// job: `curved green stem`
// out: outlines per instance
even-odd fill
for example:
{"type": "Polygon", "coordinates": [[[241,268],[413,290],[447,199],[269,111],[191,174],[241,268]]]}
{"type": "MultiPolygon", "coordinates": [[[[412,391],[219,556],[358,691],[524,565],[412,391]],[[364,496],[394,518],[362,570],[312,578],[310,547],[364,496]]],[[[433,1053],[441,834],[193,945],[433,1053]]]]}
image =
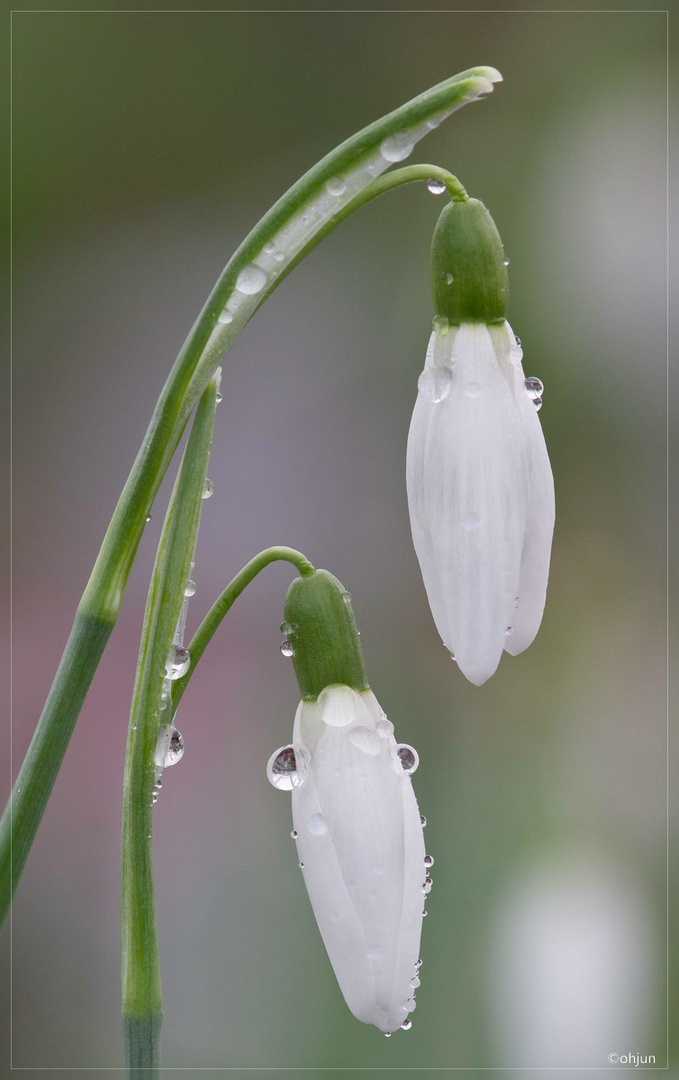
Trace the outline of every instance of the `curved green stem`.
{"type": "MultiPolygon", "coordinates": [[[[152,847],[152,801],[155,779],[155,755],[162,715],[166,662],[181,610],[201,516],[202,498],[213,431],[218,379],[213,379],[202,395],[163,526],[146,604],[139,657],[132,700],[126,753],[123,798],[121,890],[122,1008],[125,1058],[130,1076],[135,1076],[140,1069],[157,1069],[162,1003],[155,907],[152,847]]],[[[169,722],[169,701],[164,702],[169,722]]]]}
{"type": "Polygon", "coordinates": [[[284,546],[275,546],[264,550],[250,560],[228,584],[201,623],[188,646],[191,661],[189,669],[185,675],[174,683],[172,689],[172,709],[174,713],[198,662],[221,622],[235,601],[254,578],[267,566],[276,561],[287,561],[296,566],[302,577],[314,573],[314,567],[304,555],[297,550],[284,546]]]}
{"type": "Polygon", "coordinates": [[[0,826],[0,924],[4,920],[14,889],[18,882],[82,704],[119,610],[126,583],[154,498],[188,420],[202,392],[242,328],[289,271],[325,234],[371,197],[370,186],[396,160],[407,157],[415,144],[454,110],[490,91],[501,76],[493,68],[474,68],[441,83],[349,138],[304,175],[263,217],[229,261],[184,344],[161,393],[145,437],[117,505],[78,609],[66,650],[0,826]]]}

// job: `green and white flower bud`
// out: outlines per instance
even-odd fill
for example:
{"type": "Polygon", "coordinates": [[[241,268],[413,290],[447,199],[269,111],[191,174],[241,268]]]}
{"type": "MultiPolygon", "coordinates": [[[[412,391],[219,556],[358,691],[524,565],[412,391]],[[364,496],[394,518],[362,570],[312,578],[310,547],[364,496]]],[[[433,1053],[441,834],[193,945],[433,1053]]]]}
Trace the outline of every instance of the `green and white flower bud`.
{"type": "Polygon", "coordinates": [[[489,324],[504,320],[506,312],[508,295],[508,279],[503,246],[495,224],[483,203],[476,199],[454,200],[444,208],[437,223],[432,243],[432,281],[434,302],[437,315],[452,324],[479,323],[489,324]]]}
{"type": "Polygon", "coordinates": [[[459,199],[444,209],[436,228],[432,248],[435,318],[408,438],[407,483],[412,535],[434,619],[442,639],[468,679],[479,686],[494,673],[504,650],[515,656],[528,647],[537,633],[544,609],[555,515],[554,486],[548,454],[537,411],[542,404],[540,379],[523,375],[521,344],[505,319],[507,276],[503,247],[491,217],[479,201],[459,199]]]}
{"type": "Polygon", "coordinates": [[[432,885],[428,870],[434,860],[425,854],[423,824],[411,780],[419,759],[412,747],[395,742],[394,730],[367,684],[360,644],[348,593],[332,574],[321,570],[294,580],[285,601],[285,625],[302,695],[294,723],[292,742],[273,753],[266,770],[273,787],[290,792],[297,854],[314,914],[345,1001],[356,1018],[389,1034],[399,1028],[410,1029],[419,977],[419,947],[425,899],[432,885]]]}
{"type": "Polygon", "coordinates": [[[303,701],[314,701],[327,686],[335,684],[346,685],[359,692],[369,688],[365,671],[361,646],[351,603],[351,596],[339,581],[326,570],[318,570],[313,573],[299,577],[293,581],[286,596],[284,609],[285,631],[293,651],[292,656],[303,701]]]}

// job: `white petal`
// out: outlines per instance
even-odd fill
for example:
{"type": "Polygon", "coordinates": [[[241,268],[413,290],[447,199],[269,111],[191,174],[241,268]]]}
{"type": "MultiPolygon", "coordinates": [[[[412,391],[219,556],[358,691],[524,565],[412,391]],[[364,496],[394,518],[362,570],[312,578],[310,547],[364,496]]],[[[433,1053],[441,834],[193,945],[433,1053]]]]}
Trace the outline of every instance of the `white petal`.
{"type": "Polygon", "coordinates": [[[529,505],[529,459],[515,396],[513,373],[508,364],[500,365],[489,329],[484,324],[462,324],[455,333],[435,333],[424,374],[445,362],[441,351],[446,349],[451,378],[448,394],[437,401],[431,399],[430,385],[422,376],[408,440],[407,474],[408,496],[414,543],[437,629],[467,678],[479,686],[496,671],[514,610],[529,505]]]}
{"type": "Polygon", "coordinates": [[[312,907],[338,982],[349,1008],[358,1019],[391,1033],[407,1019],[407,1001],[413,997],[412,980],[416,972],[422,920],[425,851],[419,811],[410,780],[395,757],[396,741],[384,721],[378,705],[370,690],[360,694],[343,687],[331,687],[324,691],[326,716],[331,697],[333,725],[324,724],[317,703],[302,703],[296,714],[293,741],[307,746],[312,758],[304,784],[292,790],[292,808],[297,847],[312,907]],[[337,712],[345,709],[350,722],[337,725],[337,712]]]}
{"type": "MultiPolygon", "coordinates": [[[[555,501],[553,476],[541,424],[535,407],[525,390],[523,369],[519,357],[516,365],[515,396],[521,413],[523,430],[529,458],[529,497],[527,523],[520,572],[517,609],[511,621],[512,631],[507,638],[504,649],[513,655],[517,655],[529,646],[535,638],[541,622],[545,604],[555,515],[555,501]]],[[[510,342],[515,340],[510,326],[506,323],[510,342]]]]}

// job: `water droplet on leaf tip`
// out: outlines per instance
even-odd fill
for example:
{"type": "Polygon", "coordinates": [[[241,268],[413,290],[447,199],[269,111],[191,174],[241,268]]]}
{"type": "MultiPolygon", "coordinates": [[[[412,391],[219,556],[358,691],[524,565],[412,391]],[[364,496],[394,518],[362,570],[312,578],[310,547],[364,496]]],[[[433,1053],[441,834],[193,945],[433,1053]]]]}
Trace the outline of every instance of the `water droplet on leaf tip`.
{"type": "Polygon", "coordinates": [[[218,315],[218,322],[222,325],[226,325],[230,324],[233,320],[233,313],[226,308],[218,315]]]}
{"type": "Polygon", "coordinates": [[[446,188],[446,184],[442,179],[436,178],[430,178],[427,183],[428,191],[432,194],[439,195],[445,192],[446,188]]]}
{"type": "Polygon", "coordinates": [[[286,637],[281,644],[279,648],[281,653],[284,657],[289,658],[293,656],[294,651],[292,646],[289,640],[286,637]]]}
{"type": "Polygon", "coordinates": [[[414,748],[407,744],[398,744],[396,748],[396,753],[405,774],[411,775],[416,771],[419,764],[419,757],[414,748]]]}
{"type": "Polygon", "coordinates": [[[206,478],[203,489],[202,496],[203,500],[209,499],[214,493],[214,483],[210,479],[206,478]]]}
{"type": "Polygon", "coordinates": [[[243,269],[238,276],[236,283],[236,289],[242,293],[249,295],[254,295],[262,291],[266,283],[267,275],[263,269],[253,264],[251,264],[243,269]]]}
{"type": "Polygon", "coordinates": [[[184,596],[188,598],[194,595],[197,587],[195,581],[189,579],[186,584],[184,592],[184,596]]]}

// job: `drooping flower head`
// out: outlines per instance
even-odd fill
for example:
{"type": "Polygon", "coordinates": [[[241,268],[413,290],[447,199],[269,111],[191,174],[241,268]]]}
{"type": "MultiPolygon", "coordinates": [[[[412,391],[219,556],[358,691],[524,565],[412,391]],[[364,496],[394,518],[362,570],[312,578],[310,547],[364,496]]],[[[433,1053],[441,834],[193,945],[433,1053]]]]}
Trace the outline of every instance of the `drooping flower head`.
{"type": "Polygon", "coordinates": [[[440,635],[468,679],[479,686],[495,672],[504,649],[515,656],[530,645],[540,625],[545,602],[554,518],[554,493],[551,469],[538,415],[542,383],[524,377],[521,346],[505,319],[508,290],[506,264],[502,243],[488,211],[477,199],[461,199],[451,202],[440,215],[432,246],[433,295],[437,311],[408,438],[407,484],[412,533],[432,613],[440,635]]]}
{"type": "Polygon", "coordinates": [[[294,722],[292,743],[273,753],[266,772],[275,787],[291,790],[293,823],[299,861],[316,920],[343,995],[353,1015],[389,1034],[400,1027],[410,1028],[409,1014],[415,1007],[414,991],[419,984],[419,947],[425,896],[431,885],[426,869],[434,861],[424,856],[423,825],[410,778],[419,761],[412,747],[396,743],[392,727],[367,684],[360,644],[348,593],[332,575],[322,570],[294,581],[286,599],[284,625],[302,696],[294,722]]]}

